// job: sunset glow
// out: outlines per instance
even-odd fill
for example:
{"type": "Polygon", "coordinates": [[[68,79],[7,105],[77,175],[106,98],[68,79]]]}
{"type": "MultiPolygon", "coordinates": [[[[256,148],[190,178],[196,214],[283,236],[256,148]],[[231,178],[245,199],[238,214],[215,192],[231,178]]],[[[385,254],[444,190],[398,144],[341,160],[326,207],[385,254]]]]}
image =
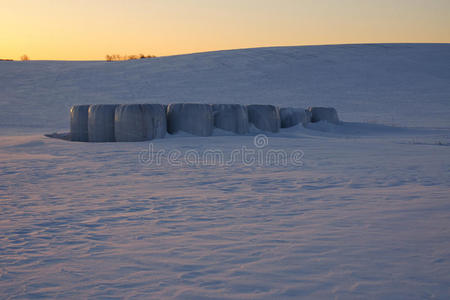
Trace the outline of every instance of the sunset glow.
{"type": "Polygon", "coordinates": [[[390,43],[409,42],[450,43],[450,1],[444,0],[423,1],[419,0],[374,1],[370,0],[332,0],[324,1],[302,0],[230,0],[226,1],[204,0],[133,0],[129,1],[105,0],[13,0],[0,0],[0,58],[18,60],[24,53],[34,60],[103,60],[106,54],[149,54],[161,56],[214,50],[271,46],[354,43],[390,43]]]}

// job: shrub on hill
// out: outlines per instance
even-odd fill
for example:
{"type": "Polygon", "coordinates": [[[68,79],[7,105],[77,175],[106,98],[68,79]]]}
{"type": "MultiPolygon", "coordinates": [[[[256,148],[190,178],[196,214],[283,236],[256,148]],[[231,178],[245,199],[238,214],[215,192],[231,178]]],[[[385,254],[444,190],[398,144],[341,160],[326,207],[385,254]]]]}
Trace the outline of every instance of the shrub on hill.
{"type": "Polygon", "coordinates": [[[121,61],[132,60],[150,58],[154,58],[157,56],[151,55],[146,55],[142,54],[136,55],[123,55],[115,54],[109,55],[110,54],[106,55],[106,61],[110,62],[113,61],[121,61]]]}

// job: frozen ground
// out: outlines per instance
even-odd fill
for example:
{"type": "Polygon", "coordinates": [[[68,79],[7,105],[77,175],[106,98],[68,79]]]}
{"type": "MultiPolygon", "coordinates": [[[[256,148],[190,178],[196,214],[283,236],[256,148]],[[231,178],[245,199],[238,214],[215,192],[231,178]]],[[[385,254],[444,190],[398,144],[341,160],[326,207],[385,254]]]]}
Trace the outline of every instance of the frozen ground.
{"type": "Polygon", "coordinates": [[[208,53],[117,63],[89,62],[0,62],[0,298],[132,298],[229,299],[317,298],[448,299],[450,292],[450,45],[352,45],[255,49],[208,53]],[[45,133],[68,130],[68,107],[78,103],[176,102],[180,101],[243,103],[269,103],[288,106],[334,105],[346,123],[342,126],[315,124],[307,128],[295,127],[268,136],[268,146],[258,149],[253,143],[255,134],[236,136],[217,131],[214,137],[197,137],[181,134],[152,142],[154,152],[164,149],[161,165],[140,161],[150,144],[146,142],[93,144],[68,142],[44,137],[45,133]],[[210,148],[222,151],[228,159],[232,151],[244,147],[257,151],[282,150],[288,153],[303,150],[303,165],[287,164],[244,165],[239,159],[226,166],[182,163],[178,166],[168,164],[168,152],[177,150],[184,154],[191,150],[203,153],[210,148]]]}

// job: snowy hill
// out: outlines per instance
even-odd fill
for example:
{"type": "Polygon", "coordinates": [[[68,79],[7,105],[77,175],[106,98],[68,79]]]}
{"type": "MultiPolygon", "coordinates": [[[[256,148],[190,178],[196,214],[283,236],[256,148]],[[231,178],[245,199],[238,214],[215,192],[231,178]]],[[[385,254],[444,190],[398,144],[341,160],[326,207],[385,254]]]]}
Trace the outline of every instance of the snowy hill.
{"type": "Polygon", "coordinates": [[[267,48],[203,53],[124,62],[0,62],[0,298],[119,299],[448,299],[450,295],[450,45],[355,45],[267,48]],[[174,102],[179,101],[218,103],[267,103],[285,106],[323,105],[336,107],[344,124],[336,125],[321,122],[282,130],[274,135],[260,132],[239,136],[217,130],[211,137],[196,137],[181,133],[146,142],[124,143],[82,143],[44,137],[46,133],[69,130],[69,108],[72,104],[103,103],[174,102]],[[294,158],[287,162],[263,160],[271,151],[294,158]],[[257,153],[253,162],[234,156],[235,151],[244,149],[257,153]],[[210,163],[204,153],[222,153],[227,164],[210,163]]]}
{"type": "Polygon", "coordinates": [[[450,63],[450,44],[403,44],[375,45],[348,45],[264,48],[203,53],[124,62],[53,62],[43,61],[19,62],[0,62],[0,103],[5,109],[0,110],[0,128],[5,129],[28,127],[53,130],[67,128],[69,106],[76,104],[102,103],[177,102],[230,103],[293,105],[303,107],[314,105],[335,106],[344,120],[411,126],[449,127],[450,63]]]}

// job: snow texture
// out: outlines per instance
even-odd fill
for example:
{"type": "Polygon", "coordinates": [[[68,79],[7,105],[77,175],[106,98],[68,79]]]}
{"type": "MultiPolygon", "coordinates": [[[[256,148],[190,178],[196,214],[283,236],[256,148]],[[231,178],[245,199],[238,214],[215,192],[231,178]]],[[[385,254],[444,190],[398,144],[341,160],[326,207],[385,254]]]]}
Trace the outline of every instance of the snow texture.
{"type": "Polygon", "coordinates": [[[248,112],[246,106],[238,104],[215,104],[212,106],[214,114],[214,126],[217,128],[233,132],[237,134],[247,134],[249,131],[249,127],[248,112]]]}
{"type": "Polygon", "coordinates": [[[450,44],[377,44],[263,48],[193,54],[113,63],[103,62],[62,62],[50,61],[0,62],[0,298],[8,299],[450,299],[450,284],[450,44]],[[193,102],[197,99],[205,103],[274,104],[284,107],[336,107],[343,122],[339,125],[321,121],[282,129],[277,134],[267,133],[267,145],[256,149],[254,135],[216,134],[208,138],[186,135],[133,143],[77,143],[42,136],[47,133],[68,131],[68,111],[73,104],[104,103],[148,103],[193,102]],[[230,166],[169,164],[169,151],[222,151],[228,161],[234,150],[245,147],[254,151],[303,151],[303,165],[245,165],[237,159],[230,166]],[[154,164],[159,154],[164,165],[154,164]],[[147,159],[140,163],[140,152],[147,159]]]}
{"type": "Polygon", "coordinates": [[[166,118],[163,105],[155,104],[129,104],[127,105],[117,105],[115,112],[115,124],[114,122],[115,138],[116,142],[133,142],[149,140],[156,138],[164,138],[166,131],[166,118]]]}
{"type": "Polygon", "coordinates": [[[257,128],[261,130],[274,133],[279,132],[281,124],[280,119],[280,115],[278,107],[271,105],[248,105],[247,108],[248,110],[249,122],[253,124],[257,128]]]}
{"type": "Polygon", "coordinates": [[[14,111],[0,109],[0,131],[23,133],[25,125],[37,133],[67,130],[67,113],[73,104],[112,104],[191,102],[218,104],[223,103],[252,104],[272,104],[281,107],[293,107],[328,106],[336,108],[341,119],[350,122],[372,122],[413,127],[450,127],[450,108],[448,104],[450,69],[450,44],[367,44],[363,45],[341,45],[261,48],[211,52],[114,63],[99,61],[76,62],[72,61],[58,61],[0,62],[0,100],[14,111]],[[42,104],[47,106],[48,114],[36,114],[42,104]],[[422,113],[426,104],[427,114],[422,113]]]}
{"type": "Polygon", "coordinates": [[[302,125],[306,125],[307,123],[311,122],[311,114],[310,112],[305,110],[306,109],[298,108],[284,107],[279,109],[280,110],[281,128],[287,128],[292,127],[301,123],[302,125]]]}
{"type": "Polygon", "coordinates": [[[330,123],[337,124],[339,124],[339,120],[337,112],[335,108],[329,107],[311,107],[307,110],[311,113],[311,122],[316,123],[314,122],[326,121],[330,123]]]}
{"type": "Polygon", "coordinates": [[[92,105],[89,107],[88,118],[88,128],[89,142],[115,142],[114,128],[115,114],[115,109],[117,105],[111,104],[100,104],[96,105],[92,105]]]}
{"type": "Polygon", "coordinates": [[[174,104],[169,104],[167,111],[167,116],[168,132],[172,134],[182,131],[199,136],[210,136],[213,131],[214,120],[212,106],[208,104],[186,103],[178,103],[174,104]]]}
{"type": "Polygon", "coordinates": [[[70,110],[70,139],[73,141],[88,142],[88,115],[89,105],[73,105],[70,110]]]}

